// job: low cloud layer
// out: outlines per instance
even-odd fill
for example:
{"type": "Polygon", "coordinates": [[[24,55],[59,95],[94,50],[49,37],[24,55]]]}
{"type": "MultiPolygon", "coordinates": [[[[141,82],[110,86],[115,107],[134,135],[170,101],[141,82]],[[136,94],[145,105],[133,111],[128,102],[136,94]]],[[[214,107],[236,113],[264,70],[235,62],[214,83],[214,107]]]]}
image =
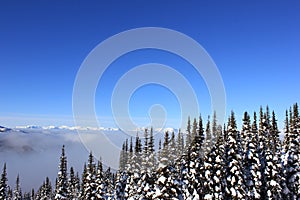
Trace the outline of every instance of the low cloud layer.
{"type": "MultiPolygon", "coordinates": [[[[80,174],[82,171],[83,165],[87,160],[89,151],[82,143],[76,130],[60,129],[44,129],[36,127],[32,127],[28,128],[23,128],[7,130],[0,132],[0,166],[3,167],[5,161],[7,164],[7,168],[9,184],[13,188],[17,174],[20,174],[21,184],[25,191],[29,191],[33,188],[38,189],[44,180],[46,176],[49,176],[54,185],[57,174],[62,145],[65,145],[68,162],[68,167],[73,166],[80,174]]],[[[122,142],[124,137],[115,137],[120,141],[115,141],[118,146],[122,142]]],[[[95,135],[97,131],[87,131],[86,135],[95,135]]],[[[118,162],[118,158],[111,158],[117,162],[118,162]]],[[[122,135],[120,132],[114,134],[122,135]]]]}

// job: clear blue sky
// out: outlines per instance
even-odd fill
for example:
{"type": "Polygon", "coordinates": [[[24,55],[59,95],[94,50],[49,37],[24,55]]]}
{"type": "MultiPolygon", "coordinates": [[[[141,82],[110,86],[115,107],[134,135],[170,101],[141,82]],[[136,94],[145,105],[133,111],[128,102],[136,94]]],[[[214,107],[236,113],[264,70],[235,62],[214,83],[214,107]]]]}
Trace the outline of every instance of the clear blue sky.
{"type": "MultiPolygon", "coordinates": [[[[193,38],[203,46],[217,64],[225,85],[227,100],[227,111],[234,109],[240,118],[245,110],[252,112],[267,104],[276,111],[277,115],[284,115],[285,109],[295,102],[299,102],[300,68],[300,1],[161,1],[79,1],[69,0],[17,1],[10,1],[0,1],[0,92],[0,125],[13,126],[23,124],[52,124],[57,125],[72,124],[72,96],[73,84],[78,70],[83,60],[96,45],[110,36],[129,29],[149,26],[170,28],[181,32],[193,38]]],[[[205,115],[209,113],[210,103],[208,91],[201,77],[197,77],[192,69],[182,68],[186,63],[176,56],[164,52],[150,51],[135,52],[116,61],[109,69],[103,81],[105,86],[97,88],[96,103],[97,114],[108,121],[111,114],[109,100],[113,86],[122,73],[136,65],[151,62],[169,64],[184,74],[194,87],[200,100],[200,107],[205,115]]],[[[178,102],[170,92],[158,86],[152,85],[141,88],[135,93],[130,104],[130,110],[133,116],[139,118],[147,117],[148,108],[153,104],[158,103],[165,105],[170,119],[176,120],[179,116],[178,102]]]]}

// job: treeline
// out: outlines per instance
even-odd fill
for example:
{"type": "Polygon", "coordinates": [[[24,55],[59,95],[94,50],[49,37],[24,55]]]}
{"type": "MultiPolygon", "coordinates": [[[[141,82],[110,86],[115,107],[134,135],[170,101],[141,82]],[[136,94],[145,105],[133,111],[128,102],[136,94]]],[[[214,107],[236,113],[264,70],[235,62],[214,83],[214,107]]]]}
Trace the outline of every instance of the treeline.
{"type": "Polygon", "coordinates": [[[54,189],[47,177],[37,192],[26,193],[22,194],[18,177],[13,191],[7,186],[6,165],[4,165],[0,183],[0,199],[125,199],[263,199],[288,199],[295,200],[300,199],[300,121],[298,105],[294,104],[286,113],[285,121],[284,137],[281,141],[274,111],[270,112],[268,106],[264,111],[261,107],[258,115],[254,112],[252,119],[249,114],[245,111],[241,128],[238,132],[235,116],[232,112],[226,125],[217,125],[216,114],[204,124],[202,118],[192,120],[188,120],[187,128],[185,132],[172,133],[166,132],[156,149],[152,129],[144,131],[143,138],[138,136],[125,141],[120,152],[120,167],[118,171],[113,173],[110,168],[103,170],[101,159],[96,163],[91,152],[82,174],[74,173],[72,166],[68,173],[66,154],[63,146],[60,161],[59,170],[54,189]]]}

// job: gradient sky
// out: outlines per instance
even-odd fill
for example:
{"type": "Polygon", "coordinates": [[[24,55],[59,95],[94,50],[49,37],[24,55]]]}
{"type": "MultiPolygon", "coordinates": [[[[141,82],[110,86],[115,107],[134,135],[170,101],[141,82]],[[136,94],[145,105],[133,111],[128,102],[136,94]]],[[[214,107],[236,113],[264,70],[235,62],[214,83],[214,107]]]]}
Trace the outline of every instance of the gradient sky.
{"type": "MultiPolygon", "coordinates": [[[[97,1],[57,0],[29,1],[1,0],[0,5],[0,92],[0,125],[11,126],[28,124],[53,125],[72,124],[72,98],[73,84],[81,64],[90,51],[102,41],[115,34],[129,29],[143,27],[162,27],[177,30],[193,38],[203,46],[217,65],[223,79],[227,98],[227,111],[234,110],[239,118],[245,110],[252,112],[268,104],[270,108],[275,110],[282,125],[285,109],[300,100],[299,86],[300,82],[300,5],[299,1],[173,1],[97,1]]],[[[104,125],[111,126],[110,97],[114,83],[129,69],[137,65],[150,62],[162,63],[173,67],[185,76],[192,84],[199,98],[200,109],[205,117],[210,111],[210,98],[204,82],[187,63],[175,55],[155,50],[136,51],[115,61],[107,71],[103,80],[103,86],[99,85],[96,95],[96,110],[104,125]]],[[[148,116],[148,109],[154,104],[164,104],[169,120],[168,125],[176,125],[180,112],[176,98],[167,89],[154,85],[148,85],[135,92],[129,104],[130,112],[140,126],[147,123],[142,119],[148,116]]]]}

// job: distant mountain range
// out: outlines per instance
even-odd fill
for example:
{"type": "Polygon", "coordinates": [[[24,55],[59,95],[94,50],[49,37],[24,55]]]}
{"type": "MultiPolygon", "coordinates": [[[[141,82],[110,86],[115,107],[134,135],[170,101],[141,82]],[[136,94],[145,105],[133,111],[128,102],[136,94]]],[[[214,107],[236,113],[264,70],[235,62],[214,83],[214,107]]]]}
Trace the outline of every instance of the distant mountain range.
{"type": "MultiPolygon", "coordinates": [[[[23,126],[17,126],[14,128],[9,128],[1,126],[0,127],[0,132],[6,132],[14,130],[15,131],[20,131],[24,132],[24,131],[29,129],[30,130],[67,130],[74,131],[78,130],[87,131],[105,131],[105,132],[109,131],[113,132],[117,132],[122,131],[118,128],[112,127],[90,127],[70,126],[64,126],[66,125],[60,126],[54,126],[52,125],[48,126],[30,125],[27,125],[23,126]]],[[[167,132],[165,131],[172,132],[178,132],[178,129],[168,127],[168,128],[159,129],[155,129],[154,132],[167,132]]],[[[136,129],[138,130],[133,130],[136,131],[142,132],[146,129],[143,127],[141,128],[136,129]]]]}

